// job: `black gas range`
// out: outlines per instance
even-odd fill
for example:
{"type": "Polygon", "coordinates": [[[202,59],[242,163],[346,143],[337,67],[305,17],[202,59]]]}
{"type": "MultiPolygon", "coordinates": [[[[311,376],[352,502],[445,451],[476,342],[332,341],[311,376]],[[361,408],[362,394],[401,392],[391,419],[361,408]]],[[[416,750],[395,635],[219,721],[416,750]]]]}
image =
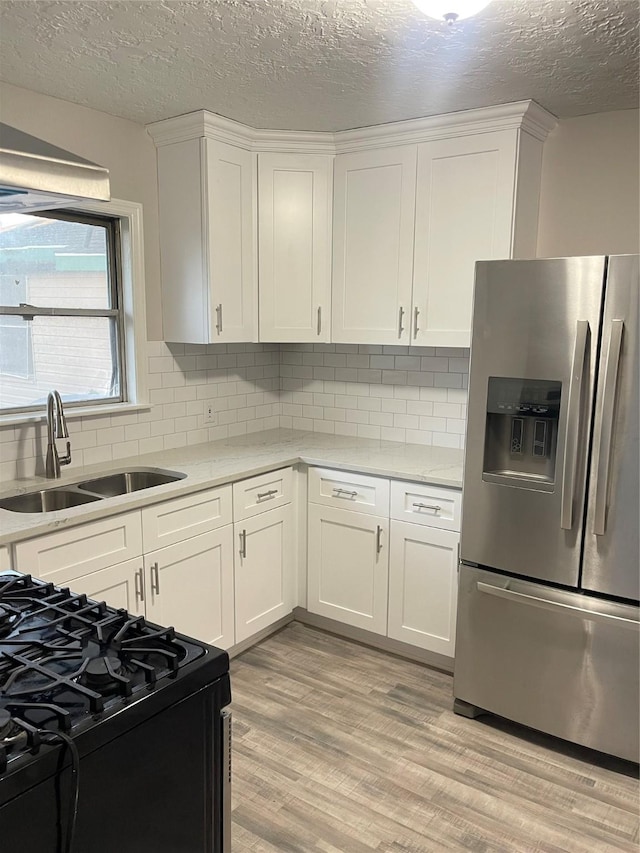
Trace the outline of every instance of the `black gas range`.
{"type": "Polygon", "coordinates": [[[81,595],[17,572],[0,573],[0,837],[3,849],[34,853],[226,853],[230,848],[230,713],[224,709],[230,702],[229,662],[227,653],[81,595]]]}

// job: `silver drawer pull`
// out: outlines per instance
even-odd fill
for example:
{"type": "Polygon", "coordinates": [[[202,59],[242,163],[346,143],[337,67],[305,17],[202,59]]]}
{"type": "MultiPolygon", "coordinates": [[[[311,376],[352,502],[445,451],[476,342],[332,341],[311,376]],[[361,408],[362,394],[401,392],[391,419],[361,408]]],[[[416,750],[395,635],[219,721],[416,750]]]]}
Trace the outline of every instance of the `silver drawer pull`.
{"type": "Polygon", "coordinates": [[[336,497],[340,497],[344,496],[349,497],[356,497],[359,493],[356,491],[352,491],[341,488],[335,487],[334,486],[333,491],[335,493],[336,497]]]}
{"type": "Polygon", "coordinates": [[[218,334],[221,334],[223,330],[222,319],[222,305],[221,303],[216,306],[216,330],[218,334]]]}
{"type": "Polygon", "coordinates": [[[257,500],[268,499],[272,498],[279,493],[277,489],[273,489],[266,492],[257,494],[257,500]]]}
{"type": "Polygon", "coordinates": [[[144,602],[144,570],[142,567],[136,571],[134,576],[135,592],[135,596],[136,604],[144,602]]]}
{"type": "Polygon", "coordinates": [[[156,561],[151,567],[151,582],[152,592],[156,595],[160,595],[159,572],[159,565],[156,561]]]}
{"type": "Polygon", "coordinates": [[[413,503],[412,506],[418,509],[427,509],[432,510],[436,513],[441,512],[441,506],[437,505],[430,505],[422,503],[413,503]]]}
{"type": "Polygon", "coordinates": [[[247,540],[247,536],[246,529],[244,529],[239,533],[240,544],[239,553],[241,558],[246,558],[247,554],[246,546],[247,540]]]}

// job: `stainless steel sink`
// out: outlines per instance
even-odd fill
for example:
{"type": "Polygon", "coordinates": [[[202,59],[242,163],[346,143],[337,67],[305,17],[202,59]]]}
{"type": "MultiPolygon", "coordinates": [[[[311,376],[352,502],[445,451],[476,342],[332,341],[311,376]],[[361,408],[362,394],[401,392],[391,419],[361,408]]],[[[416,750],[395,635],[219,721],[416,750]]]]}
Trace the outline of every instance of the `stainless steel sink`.
{"type": "Polygon", "coordinates": [[[49,489],[17,495],[0,500],[0,508],[15,512],[30,513],[41,513],[70,508],[92,502],[100,499],[99,495],[91,495],[68,489],[49,489]]]}
{"type": "Polygon", "coordinates": [[[133,470],[105,476],[82,482],[78,484],[78,489],[96,494],[105,497],[110,497],[122,495],[144,489],[177,481],[184,478],[184,474],[166,471],[133,470]]]}
{"type": "Polygon", "coordinates": [[[177,481],[186,477],[186,474],[159,469],[134,469],[129,471],[119,472],[56,488],[46,489],[0,498],[0,508],[14,512],[31,513],[43,513],[66,509],[101,500],[177,481]]]}

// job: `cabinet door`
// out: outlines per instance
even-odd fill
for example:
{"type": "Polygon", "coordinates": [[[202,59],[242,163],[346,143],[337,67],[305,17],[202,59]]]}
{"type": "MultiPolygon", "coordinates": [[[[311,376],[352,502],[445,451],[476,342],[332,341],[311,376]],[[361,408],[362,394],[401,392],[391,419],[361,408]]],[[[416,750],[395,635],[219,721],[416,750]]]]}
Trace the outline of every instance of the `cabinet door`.
{"type": "Polygon", "coordinates": [[[332,183],[333,156],[309,154],[267,154],[259,154],[258,165],[259,233],[259,320],[261,341],[286,342],[325,342],[330,340],[331,231],[332,183]]]}
{"type": "Polygon", "coordinates": [[[241,642],[291,612],[293,607],[295,591],[294,564],[294,546],[291,504],[235,524],[235,596],[236,642],[241,642]]]}
{"type": "Polygon", "coordinates": [[[454,656],[457,595],[458,533],[399,521],[392,521],[389,578],[388,636],[449,657],[454,656]]]}
{"type": "Polygon", "coordinates": [[[201,641],[227,649],[234,644],[232,525],[223,528],[189,539],[148,554],[144,559],[145,569],[146,613],[149,620],[164,626],[172,625],[178,631],[201,641]]]}
{"type": "Polygon", "coordinates": [[[409,145],[338,155],[335,160],[333,286],[332,315],[332,340],[336,342],[386,344],[409,343],[409,335],[413,258],[414,220],[416,167],[416,145],[409,145]]]}
{"type": "Polygon", "coordinates": [[[256,336],[254,325],[254,305],[256,281],[255,252],[255,155],[244,149],[206,138],[203,203],[207,218],[205,254],[209,281],[209,342],[234,342],[253,341],[256,336]]]}
{"type": "Polygon", "coordinates": [[[511,257],[513,225],[517,143],[517,130],[480,134],[423,143],[418,146],[414,277],[413,284],[413,310],[411,318],[411,340],[413,344],[432,346],[470,347],[475,261],[511,257]]]}
{"type": "Polygon", "coordinates": [[[388,540],[389,523],[387,519],[310,503],[308,511],[308,610],[344,623],[385,635],[387,622],[388,540]]]}
{"type": "Polygon", "coordinates": [[[10,552],[8,547],[2,546],[0,549],[0,571],[7,571],[11,569],[11,561],[10,552]]]}
{"type": "Polygon", "coordinates": [[[131,615],[145,616],[144,597],[143,558],[140,558],[124,562],[75,578],[70,585],[73,592],[86,594],[89,598],[99,601],[105,601],[110,607],[126,609],[131,615]]]}

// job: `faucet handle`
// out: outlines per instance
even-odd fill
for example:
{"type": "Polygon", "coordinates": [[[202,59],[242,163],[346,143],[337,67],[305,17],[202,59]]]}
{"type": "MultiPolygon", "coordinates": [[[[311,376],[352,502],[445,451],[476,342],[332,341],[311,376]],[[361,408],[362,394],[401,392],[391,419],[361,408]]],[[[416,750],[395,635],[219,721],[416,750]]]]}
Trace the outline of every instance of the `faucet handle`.
{"type": "Polygon", "coordinates": [[[59,465],[65,465],[70,464],[72,459],[71,454],[71,446],[70,441],[66,441],[66,452],[65,456],[59,456],[59,465]]]}

